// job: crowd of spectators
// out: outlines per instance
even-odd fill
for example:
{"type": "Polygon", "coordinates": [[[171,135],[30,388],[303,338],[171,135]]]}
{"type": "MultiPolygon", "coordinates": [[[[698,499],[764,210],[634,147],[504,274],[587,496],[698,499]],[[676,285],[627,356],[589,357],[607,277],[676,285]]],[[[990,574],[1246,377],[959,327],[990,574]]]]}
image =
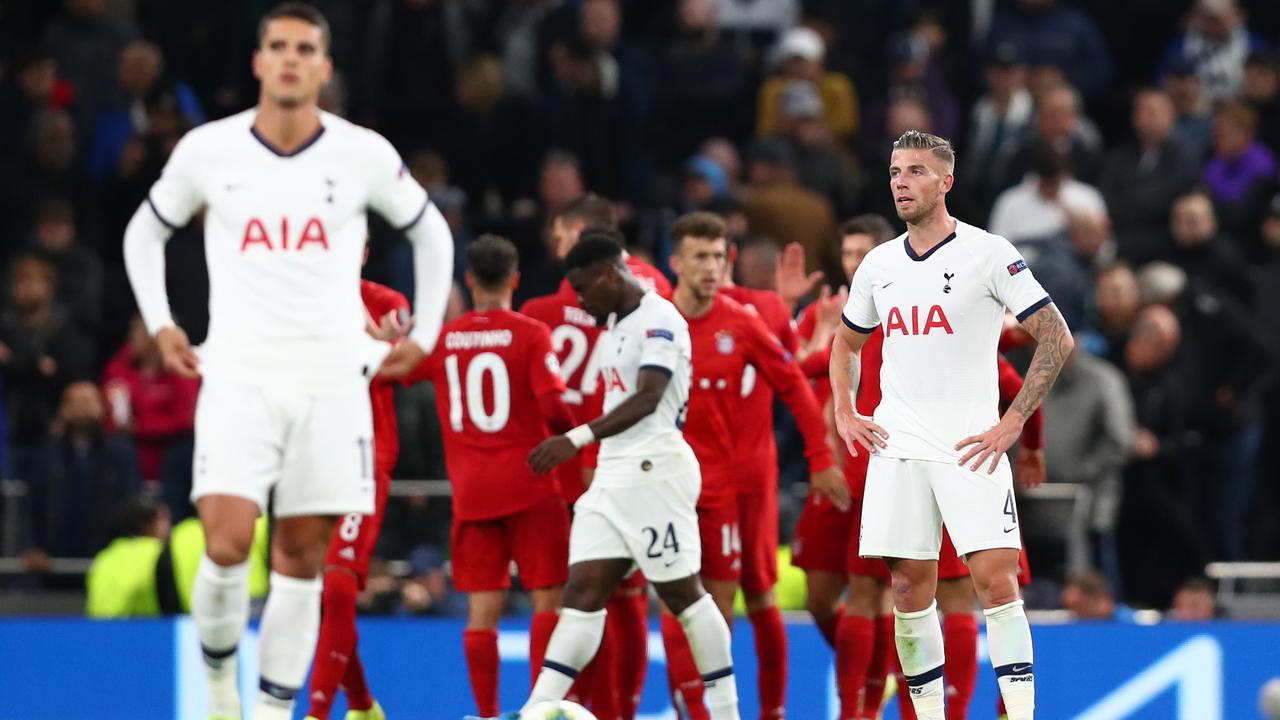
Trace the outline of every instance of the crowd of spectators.
{"type": "MultiPolygon", "coordinates": [[[[1080,338],[1078,350],[1045,403],[1048,481],[1089,486],[1092,561],[1113,594],[1131,604],[1168,606],[1176,589],[1210,562],[1280,556],[1280,468],[1264,447],[1280,447],[1276,348],[1280,343],[1280,5],[1257,0],[315,0],[333,25],[334,76],[321,105],[387,135],[447,217],[460,247],[482,231],[510,236],[522,253],[519,301],[554,290],[561,279],[547,218],[558,206],[588,191],[614,199],[635,251],[665,268],[670,224],[680,213],[701,209],[724,213],[740,242],[739,282],[770,289],[779,250],[792,242],[802,246],[808,270],[839,279],[837,224],[856,213],[879,212],[899,227],[885,182],[890,141],[909,128],[952,137],[960,156],[951,212],[1014,241],[1080,338]]],[[[0,377],[0,468],[28,487],[18,524],[0,528],[4,551],[24,553],[34,571],[48,555],[88,556],[108,543],[102,509],[142,491],[164,498],[177,522],[187,515],[195,385],[166,374],[135,316],[120,253],[122,230],[186,129],[252,106],[257,89],[249,70],[255,24],[270,0],[63,0],[42,3],[0,2],[0,377]]],[[[412,558],[433,578],[447,537],[447,501],[420,498],[393,504],[383,544],[387,557],[412,558]]],[[[178,230],[167,251],[174,313],[197,342],[208,324],[201,227],[178,230]]],[[[428,385],[401,391],[402,477],[444,476],[428,385]]],[[[374,218],[368,276],[411,294],[410,254],[403,240],[374,218]]],[[[460,288],[452,312],[466,307],[460,288]]]]}

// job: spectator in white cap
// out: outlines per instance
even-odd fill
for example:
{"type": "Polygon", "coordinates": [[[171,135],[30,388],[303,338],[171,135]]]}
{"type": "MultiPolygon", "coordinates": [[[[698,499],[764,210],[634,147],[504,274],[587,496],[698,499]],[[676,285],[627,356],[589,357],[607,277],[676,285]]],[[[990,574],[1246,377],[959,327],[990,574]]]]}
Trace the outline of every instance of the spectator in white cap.
{"type": "Polygon", "coordinates": [[[842,73],[828,71],[825,66],[826,44],[816,31],[806,27],[795,27],[783,34],[771,52],[771,62],[775,74],[762,84],[758,98],[757,132],[761,138],[779,133],[785,111],[783,94],[790,81],[801,80],[809,82],[817,89],[822,108],[822,115],[827,131],[836,139],[843,142],[851,139],[857,132],[859,124],[858,100],[851,80],[842,73]]]}

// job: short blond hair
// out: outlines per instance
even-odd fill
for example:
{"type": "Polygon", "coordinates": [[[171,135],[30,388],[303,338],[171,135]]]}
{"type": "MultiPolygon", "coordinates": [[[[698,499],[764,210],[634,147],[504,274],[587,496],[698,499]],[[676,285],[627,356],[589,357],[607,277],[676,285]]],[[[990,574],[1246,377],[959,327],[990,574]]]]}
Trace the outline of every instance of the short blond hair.
{"type": "Polygon", "coordinates": [[[954,148],[949,140],[929,133],[913,130],[907,130],[893,143],[892,150],[927,150],[944,163],[949,173],[954,171],[956,155],[954,148]]]}

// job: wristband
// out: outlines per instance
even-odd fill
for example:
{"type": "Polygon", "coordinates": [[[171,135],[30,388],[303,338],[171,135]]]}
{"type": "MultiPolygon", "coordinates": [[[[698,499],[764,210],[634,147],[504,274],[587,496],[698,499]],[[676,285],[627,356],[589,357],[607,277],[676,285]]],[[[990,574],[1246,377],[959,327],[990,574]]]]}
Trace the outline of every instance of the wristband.
{"type": "Polygon", "coordinates": [[[594,433],[588,424],[585,423],[576,427],[565,433],[565,435],[574,446],[575,448],[579,449],[596,441],[594,433]]]}

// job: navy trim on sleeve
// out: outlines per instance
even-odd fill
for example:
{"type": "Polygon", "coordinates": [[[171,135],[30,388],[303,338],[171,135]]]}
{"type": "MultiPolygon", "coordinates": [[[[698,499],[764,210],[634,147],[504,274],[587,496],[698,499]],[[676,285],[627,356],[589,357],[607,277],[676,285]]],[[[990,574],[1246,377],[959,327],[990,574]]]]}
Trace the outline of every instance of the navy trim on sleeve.
{"type": "Polygon", "coordinates": [[[166,219],[159,211],[149,195],[148,195],[146,199],[148,205],[158,220],[170,230],[175,232],[180,229],[180,227],[166,219]]]}
{"type": "Polygon", "coordinates": [[[649,364],[638,367],[640,371],[647,370],[653,370],[665,374],[669,379],[673,374],[671,369],[660,365],[649,364]]]}
{"type": "Polygon", "coordinates": [[[841,313],[841,318],[845,325],[858,332],[864,334],[870,334],[874,332],[875,327],[867,328],[862,327],[852,322],[841,313]]]}
{"type": "Polygon", "coordinates": [[[1044,307],[1052,303],[1052,299],[1050,296],[1046,296],[1016,315],[1016,317],[1019,322],[1023,322],[1028,317],[1044,307]]]}
{"type": "Polygon", "coordinates": [[[424,217],[425,213],[432,203],[428,196],[424,201],[424,202],[421,208],[411,221],[400,227],[396,228],[396,231],[401,233],[406,232],[418,223],[424,217]]]}

